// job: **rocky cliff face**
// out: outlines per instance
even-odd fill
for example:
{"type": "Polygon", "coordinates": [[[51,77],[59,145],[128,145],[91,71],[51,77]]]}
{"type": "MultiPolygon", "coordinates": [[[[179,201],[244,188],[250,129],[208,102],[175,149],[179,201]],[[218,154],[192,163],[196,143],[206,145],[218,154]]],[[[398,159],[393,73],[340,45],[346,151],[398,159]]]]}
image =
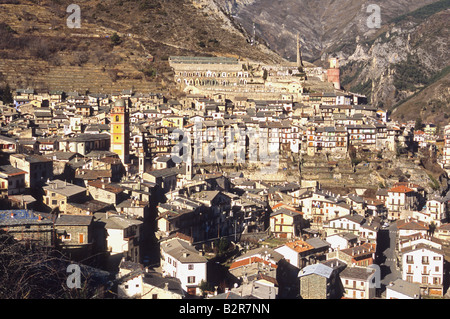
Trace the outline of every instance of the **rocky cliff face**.
{"type": "MultiPolygon", "coordinates": [[[[333,52],[341,58],[343,76],[342,83],[347,89],[370,95],[372,104],[393,110],[400,115],[402,102],[416,95],[422,91],[427,90],[437,81],[448,80],[448,60],[449,50],[447,42],[449,37],[449,30],[445,27],[450,17],[450,10],[444,10],[431,15],[425,20],[420,20],[409,17],[380,29],[374,36],[368,39],[358,38],[353,50],[342,50],[333,52]]],[[[446,99],[445,95],[433,97],[444,103],[446,99]]],[[[428,95],[427,100],[422,100],[423,103],[427,103],[434,98],[428,95]]],[[[404,119],[412,119],[410,115],[404,119]]]]}
{"type": "MultiPolygon", "coordinates": [[[[219,5],[239,24],[249,32],[253,33],[253,24],[255,27],[257,36],[263,41],[267,42],[272,48],[286,58],[295,59],[295,40],[298,32],[303,42],[304,57],[315,60],[335,45],[344,43],[351,39],[353,40],[358,36],[366,36],[371,31],[367,24],[367,20],[372,13],[367,11],[368,6],[374,1],[366,0],[345,0],[341,1],[325,0],[285,0],[281,1],[265,0],[209,0],[215,2],[219,5]]],[[[437,0],[381,0],[376,2],[380,9],[382,23],[436,1],[437,0]]]]}
{"type": "Polygon", "coordinates": [[[263,0],[214,0],[235,22],[251,33],[254,27],[257,38],[291,61],[295,61],[296,35],[300,33],[304,58],[322,66],[327,66],[327,57],[332,56],[339,56],[342,74],[341,81],[345,89],[368,95],[372,104],[392,110],[394,115],[400,119],[413,119],[420,115],[424,119],[439,120],[438,113],[449,118],[450,112],[446,106],[449,101],[447,85],[449,80],[447,58],[449,54],[448,43],[449,0],[402,0],[398,1],[382,0],[375,2],[381,9],[381,28],[369,28],[367,21],[373,12],[366,9],[374,1],[290,0],[279,1],[263,0]]]}

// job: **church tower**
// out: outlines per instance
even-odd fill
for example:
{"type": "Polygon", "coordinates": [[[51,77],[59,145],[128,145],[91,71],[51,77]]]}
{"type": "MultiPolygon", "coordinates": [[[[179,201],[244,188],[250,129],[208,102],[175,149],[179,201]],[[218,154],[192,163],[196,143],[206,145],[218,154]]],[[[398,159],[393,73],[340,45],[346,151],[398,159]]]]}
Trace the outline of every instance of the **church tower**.
{"type": "Polygon", "coordinates": [[[330,58],[329,60],[330,66],[327,70],[327,74],[328,82],[332,82],[335,88],[335,89],[340,90],[341,88],[340,80],[340,76],[339,59],[337,58],[330,58]]]}
{"type": "Polygon", "coordinates": [[[129,120],[128,105],[128,101],[121,99],[117,99],[111,111],[111,151],[115,153],[119,156],[121,160],[124,165],[129,163],[129,155],[130,135],[129,120]]]}

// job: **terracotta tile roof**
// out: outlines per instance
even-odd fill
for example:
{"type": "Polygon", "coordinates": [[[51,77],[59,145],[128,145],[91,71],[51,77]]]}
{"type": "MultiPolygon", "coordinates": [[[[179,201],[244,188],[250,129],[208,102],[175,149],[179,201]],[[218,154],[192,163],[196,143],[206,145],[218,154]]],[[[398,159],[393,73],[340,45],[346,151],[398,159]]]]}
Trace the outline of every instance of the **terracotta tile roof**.
{"type": "Polygon", "coordinates": [[[413,192],[413,190],[408,187],[401,185],[397,186],[395,186],[389,189],[388,192],[399,193],[406,193],[413,192]]]}
{"type": "Polygon", "coordinates": [[[303,212],[299,211],[292,207],[286,204],[282,203],[278,203],[272,207],[272,211],[275,213],[278,209],[286,209],[292,212],[298,213],[302,215],[303,215],[303,212]]]}
{"type": "Polygon", "coordinates": [[[405,219],[403,220],[399,220],[397,223],[397,229],[408,230],[428,230],[427,224],[423,222],[418,220],[410,219],[412,220],[405,219]]]}
{"type": "Polygon", "coordinates": [[[94,187],[106,190],[106,191],[118,194],[124,191],[124,189],[118,186],[111,184],[101,182],[103,181],[98,180],[88,181],[88,185],[94,187]]]}
{"type": "Polygon", "coordinates": [[[299,240],[295,241],[286,243],[286,246],[292,249],[298,253],[299,253],[314,249],[314,247],[306,242],[302,240],[299,240]]]}
{"type": "Polygon", "coordinates": [[[423,187],[417,184],[409,182],[397,182],[393,185],[394,187],[399,186],[405,186],[413,189],[415,188],[419,189],[423,189],[423,187]]]}

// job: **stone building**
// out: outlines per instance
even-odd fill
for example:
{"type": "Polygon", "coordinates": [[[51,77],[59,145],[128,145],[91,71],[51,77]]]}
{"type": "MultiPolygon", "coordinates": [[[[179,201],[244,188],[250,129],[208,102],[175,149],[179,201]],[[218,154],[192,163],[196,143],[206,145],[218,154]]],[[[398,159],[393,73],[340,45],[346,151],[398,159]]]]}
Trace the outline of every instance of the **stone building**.
{"type": "Polygon", "coordinates": [[[187,56],[183,57],[179,56],[171,56],[169,59],[170,66],[174,69],[175,75],[175,81],[180,84],[187,86],[230,86],[240,84],[246,84],[249,79],[249,72],[244,70],[240,61],[236,58],[220,57],[199,57],[187,56]]]}
{"type": "Polygon", "coordinates": [[[56,219],[54,224],[57,237],[56,246],[73,259],[78,260],[86,258],[92,255],[93,233],[93,215],[72,215],[60,214],[56,219]]]}
{"type": "Polygon", "coordinates": [[[53,235],[53,221],[42,214],[28,210],[7,210],[5,211],[0,211],[0,226],[2,230],[11,235],[20,242],[37,244],[45,246],[51,246],[53,243],[52,239],[53,235]]]}
{"type": "Polygon", "coordinates": [[[339,292],[337,284],[338,277],[335,271],[330,267],[320,263],[306,266],[305,268],[301,269],[298,275],[300,282],[300,299],[334,299],[339,297],[339,292]]]}
{"type": "Polygon", "coordinates": [[[125,197],[123,188],[115,184],[111,183],[106,183],[99,180],[89,181],[87,187],[90,195],[96,200],[106,203],[119,204],[125,197]]]}
{"type": "Polygon", "coordinates": [[[43,197],[44,204],[48,206],[50,209],[54,209],[58,208],[60,213],[65,213],[67,210],[67,206],[68,202],[84,202],[87,198],[87,189],[64,181],[58,180],[54,180],[48,182],[43,188],[45,193],[43,197]]]}

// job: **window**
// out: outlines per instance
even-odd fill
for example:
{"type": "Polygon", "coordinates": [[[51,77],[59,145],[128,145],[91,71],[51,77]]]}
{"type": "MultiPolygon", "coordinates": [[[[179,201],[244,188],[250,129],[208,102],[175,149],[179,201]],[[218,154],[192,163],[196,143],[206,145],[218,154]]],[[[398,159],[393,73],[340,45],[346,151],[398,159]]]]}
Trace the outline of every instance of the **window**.
{"type": "Polygon", "coordinates": [[[195,276],[188,276],[187,279],[188,283],[191,283],[189,284],[195,283],[195,276]]]}
{"type": "Polygon", "coordinates": [[[194,270],[194,265],[193,264],[189,264],[188,266],[188,270],[194,270]]]}
{"type": "Polygon", "coordinates": [[[428,256],[422,256],[422,264],[429,264],[429,260],[428,256]]]}

